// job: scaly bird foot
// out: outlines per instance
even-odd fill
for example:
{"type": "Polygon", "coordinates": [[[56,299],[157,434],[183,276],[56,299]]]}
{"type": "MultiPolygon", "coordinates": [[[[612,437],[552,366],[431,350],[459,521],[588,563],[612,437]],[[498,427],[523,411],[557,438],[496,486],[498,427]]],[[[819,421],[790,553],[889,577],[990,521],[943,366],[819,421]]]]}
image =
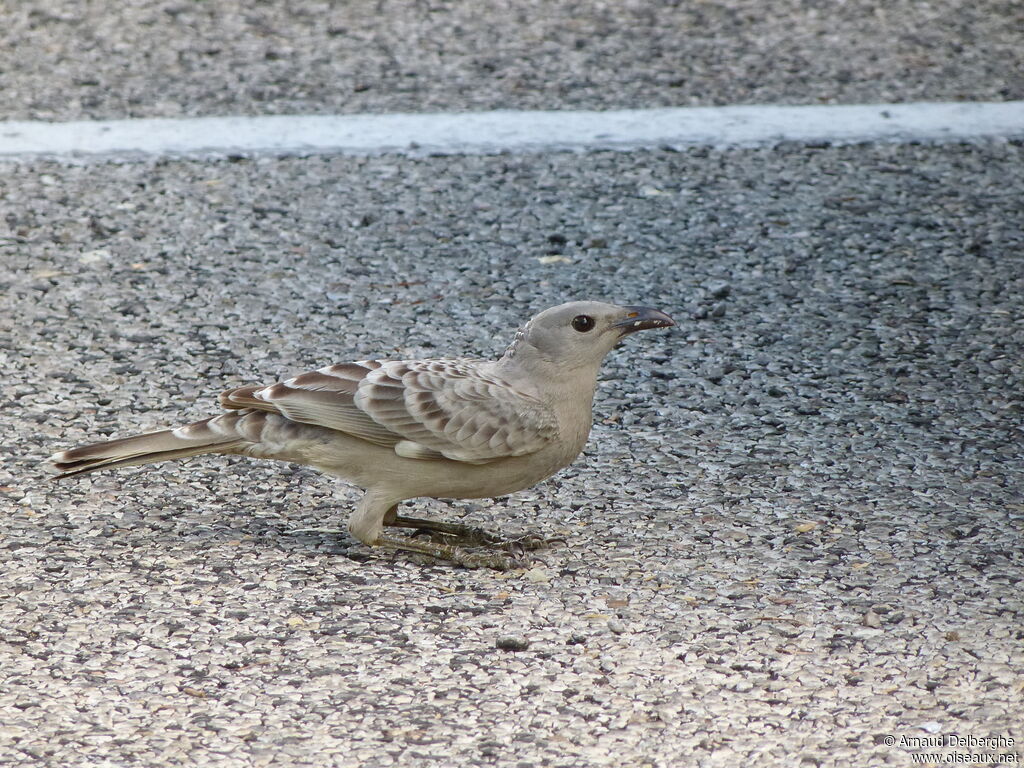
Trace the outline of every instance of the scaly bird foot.
{"type": "MultiPolygon", "coordinates": [[[[505,538],[491,533],[479,527],[408,517],[396,517],[390,525],[415,529],[411,537],[405,538],[380,537],[379,545],[392,551],[408,551],[453,563],[468,568],[487,568],[500,571],[529,567],[530,563],[525,557],[525,553],[546,548],[557,543],[565,543],[564,539],[556,537],[548,538],[533,534],[512,538],[505,538]],[[505,551],[508,555],[466,552],[462,547],[452,544],[453,539],[463,546],[490,546],[505,551]],[[430,542],[418,540],[418,536],[431,536],[430,542]]],[[[349,536],[348,532],[341,529],[311,527],[290,530],[289,534],[298,535],[349,536]]]]}
{"type": "Polygon", "coordinates": [[[415,529],[413,536],[441,534],[441,541],[453,538],[468,546],[492,546],[511,552],[533,551],[546,548],[556,543],[565,543],[564,539],[557,537],[548,538],[533,534],[527,534],[519,537],[509,538],[494,534],[475,526],[403,516],[395,516],[392,520],[388,521],[388,525],[415,529]]]}
{"type": "Polygon", "coordinates": [[[394,538],[382,536],[374,542],[374,546],[393,551],[411,552],[450,562],[469,569],[484,568],[500,571],[506,571],[528,567],[529,563],[520,558],[497,554],[476,554],[449,544],[419,541],[413,538],[394,538]]]}

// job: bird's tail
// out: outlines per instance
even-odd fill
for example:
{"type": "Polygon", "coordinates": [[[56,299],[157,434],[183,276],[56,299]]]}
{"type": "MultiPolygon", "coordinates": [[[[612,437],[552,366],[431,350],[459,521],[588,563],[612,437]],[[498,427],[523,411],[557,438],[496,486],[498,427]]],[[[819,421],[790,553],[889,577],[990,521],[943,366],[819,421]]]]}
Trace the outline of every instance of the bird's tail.
{"type": "Polygon", "coordinates": [[[246,413],[230,413],[176,428],[91,444],[56,453],[49,459],[60,473],[56,479],[87,473],[101,469],[152,463],[210,453],[230,453],[249,442],[240,434],[239,423],[246,413]]]}

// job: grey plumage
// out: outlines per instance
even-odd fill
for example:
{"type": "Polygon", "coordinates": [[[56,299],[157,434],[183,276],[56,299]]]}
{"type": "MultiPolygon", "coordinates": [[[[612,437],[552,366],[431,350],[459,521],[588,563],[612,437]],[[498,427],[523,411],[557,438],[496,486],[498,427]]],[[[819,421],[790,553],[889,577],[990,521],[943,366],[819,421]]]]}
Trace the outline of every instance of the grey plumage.
{"type": "Polygon", "coordinates": [[[600,362],[621,337],[634,331],[673,325],[671,318],[656,309],[574,301],[542,312],[521,329],[503,356],[496,361],[453,359],[387,361],[369,360],[333,365],[267,386],[247,386],[222,393],[220,403],[228,412],[182,427],[80,447],[55,454],[51,459],[64,478],[105,468],[150,463],[208,453],[234,454],[298,462],[347,480],[367,491],[349,521],[349,532],[366,544],[419,552],[473,566],[508,567],[508,557],[472,555],[446,542],[458,537],[493,543],[499,539],[461,526],[398,516],[397,504],[413,497],[480,498],[507,494],[537,483],[572,462],[582,449],[590,430],[592,401],[600,362]],[[446,535],[442,543],[384,536],[384,525],[421,528],[446,535]]]}

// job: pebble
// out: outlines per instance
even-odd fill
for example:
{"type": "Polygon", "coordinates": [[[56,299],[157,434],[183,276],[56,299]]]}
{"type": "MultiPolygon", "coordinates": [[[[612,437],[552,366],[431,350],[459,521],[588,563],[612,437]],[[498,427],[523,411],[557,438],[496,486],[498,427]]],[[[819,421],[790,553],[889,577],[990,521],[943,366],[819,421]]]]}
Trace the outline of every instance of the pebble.
{"type": "Polygon", "coordinates": [[[495,646],[498,650],[510,651],[526,651],[530,646],[530,641],[525,638],[514,636],[507,636],[496,639],[495,646]]]}
{"type": "Polygon", "coordinates": [[[879,615],[873,611],[869,611],[865,612],[862,618],[862,623],[865,627],[874,628],[880,628],[882,625],[882,621],[879,615]]]}

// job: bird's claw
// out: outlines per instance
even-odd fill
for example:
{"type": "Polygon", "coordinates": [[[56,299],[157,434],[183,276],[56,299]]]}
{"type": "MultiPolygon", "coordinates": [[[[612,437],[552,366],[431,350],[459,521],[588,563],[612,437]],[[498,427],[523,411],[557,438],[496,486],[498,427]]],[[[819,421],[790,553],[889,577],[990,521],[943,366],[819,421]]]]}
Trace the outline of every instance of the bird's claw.
{"type": "Polygon", "coordinates": [[[456,540],[467,546],[488,546],[499,545],[506,540],[479,527],[455,524],[445,524],[445,528],[418,527],[412,536],[437,534],[441,541],[449,541],[456,540]]]}
{"type": "Polygon", "coordinates": [[[463,567],[472,569],[483,568],[501,571],[505,571],[528,567],[530,563],[522,558],[496,553],[475,553],[450,544],[418,540],[414,537],[401,538],[379,537],[375,544],[395,552],[402,551],[430,557],[436,560],[447,561],[463,567]]]}
{"type": "Polygon", "coordinates": [[[565,543],[565,539],[560,537],[545,537],[532,533],[517,537],[509,538],[489,532],[482,528],[462,524],[401,516],[397,516],[387,524],[413,529],[412,538],[428,536],[437,544],[449,544],[456,542],[460,545],[469,547],[482,546],[494,547],[515,553],[519,553],[547,548],[558,543],[565,543]]]}
{"type": "Polygon", "coordinates": [[[509,539],[497,539],[496,543],[503,549],[513,552],[519,552],[534,551],[549,548],[556,544],[566,544],[566,539],[559,537],[545,537],[535,534],[527,534],[520,537],[509,539]]]}
{"type": "Polygon", "coordinates": [[[510,556],[494,553],[479,554],[467,552],[458,548],[454,548],[456,555],[454,562],[462,567],[470,569],[486,568],[498,571],[509,571],[528,567],[529,563],[520,557],[510,556]]]}

